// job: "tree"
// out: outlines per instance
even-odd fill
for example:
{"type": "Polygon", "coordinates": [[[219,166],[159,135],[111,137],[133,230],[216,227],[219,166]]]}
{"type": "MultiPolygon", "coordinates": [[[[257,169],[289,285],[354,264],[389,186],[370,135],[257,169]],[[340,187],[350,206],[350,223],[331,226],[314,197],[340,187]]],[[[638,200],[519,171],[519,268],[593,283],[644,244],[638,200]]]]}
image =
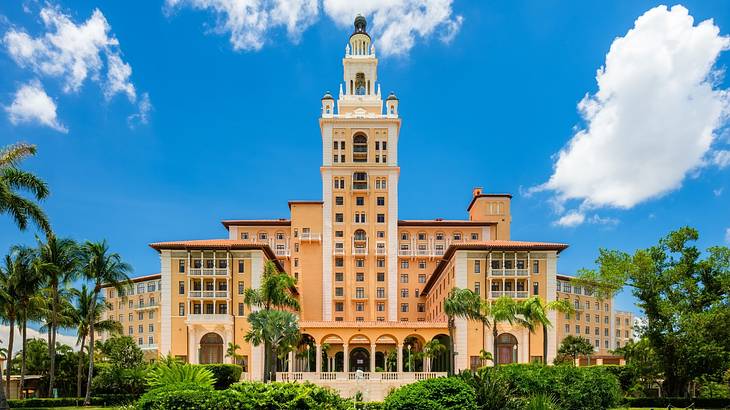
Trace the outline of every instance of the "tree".
{"type": "Polygon", "coordinates": [[[527,328],[531,333],[535,333],[536,327],[541,327],[543,335],[543,363],[547,364],[548,338],[548,329],[552,324],[548,317],[549,311],[555,311],[563,313],[573,313],[574,309],[570,303],[564,300],[557,300],[546,303],[538,296],[533,296],[523,301],[518,304],[518,311],[522,319],[521,324],[527,328]]]}
{"type": "Polygon", "coordinates": [[[122,333],[122,327],[120,323],[112,319],[102,319],[104,312],[110,308],[109,304],[104,301],[96,294],[97,301],[92,304],[92,298],[95,298],[93,290],[89,289],[86,284],[82,284],[81,289],[72,289],[71,292],[76,302],[73,312],[73,320],[77,328],[77,345],[79,345],[79,357],[77,369],[77,397],[81,397],[82,385],[84,357],[83,353],[86,347],[86,340],[89,335],[89,318],[93,316],[95,322],[94,327],[97,331],[103,331],[113,333],[122,333]],[[88,311],[92,308],[94,304],[96,311],[92,314],[88,311]]]}
{"type": "MultiPolygon", "coordinates": [[[[493,358],[498,358],[497,348],[498,336],[498,329],[497,327],[498,323],[505,322],[511,325],[518,321],[518,302],[506,296],[503,296],[493,301],[489,309],[489,316],[492,322],[493,340],[493,358]]],[[[498,364],[498,360],[496,360],[494,364],[498,364]]]]}
{"type": "MultiPolygon", "coordinates": [[[[5,256],[4,261],[4,266],[0,267],[0,315],[5,323],[9,323],[9,331],[7,353],[9,359],[13,357],[13,350],[16,320],[18,319],[19,311],[16,301],[18,300],[18,282],[27,269],[22,260],[17,254],[10,254],[5,256]]],[[[5,393],[6,397],[10,395],[11,360],[7,360],[5,393]]]]}
{"type": "Polygon", "coordinates": [[[78,246],[73,240],[58,238],[51,233],[43,243],[39,238],[36,258],[37,268],[44,276],[49,295],[49,316],[46,320],[49,334],[49,351],[50,359],[48,395],[52,396],[53,392],[55,375],[55,352],[57,332],[63,321],[61,314],[64,303],[62,296],[66,286],[78,276],[79,259],[80,255],[78,246]]]}
{"type": "Polygon", "coordinates": [[[698,230],[688,227],[682,227],[659,240],[658,244],[645,249],[640,249],[631,254],[619,251],[601,249],[596,263],[598,268],[581,270],[579,276],[580,280],[593,286],[598,295],[606,298],[615,295],[625,286],[629,287],[647,318],[647,326],[644,335],[661,363],[664,390],[668,395],[681,396],[687,394],[689,382],[705,375],[716,377],[730,366],[730,326],[717,326],[718,323],[730,323],[730,285],[730,248],[722,246],[713,246],[702,252],[694,244],[699,238],[698,230]]]}
{"type": "Polygon", "coordinates": [[[580,336],[567,335],[562,341],[558,349],[558,354],[560,355],[572,357],[574,364],[580,355],[591,355],[594,351],[594,347],[588,340],[580,336]]]}
{"type": "Polygon", "coordinates": [[[233,359],[234,363],[239,364],[240,360],[244,357],[236,352],[241,348],[241,346],[233,342],[229,342],[227,348],[226,353],[226,357],[230,357],[233,359]]]}
{"type": "Polygon", "coordinates": [[[248,318],[251,328],[244,336],[244,340],[250,343],[254,346],[264,345],[264,347],[269,349],[269,354],[265,356],[264,368],[267,374],[275,369],[275,361],[284,348],[289,348],[296,345],[299,335],[298,317],[293,313],[288,311],[274,310],[260,310],[249,314],[248,318]]]}
{"type": "MultiPolygon", "coordinates": [[[[299,303],[294,294],[296,279],[285,272],[279,272],[273,261],[267,261],[264,267],[261,287],[257,289],[247,289],[244,296],[244,303],[250,307],[257,307],[263,311],[271,311],[275,309],[286,309],[295,311],[299,311],[300,307],[299,303]]],[[[273,372],[273,366],[278,352],[270,345],[268,338],[263,338],[264,348],[264,381],[269,381],[273,372]]],[[[267,318],[270,315],[266,314],[257,316],[259,321],[267,318]]],[[[251,314],[248,319],[252,325],[251,318],[251,314]]],[[[264,330],[261,327],[259,331],[264,330]]]]}
{"type": "Polygon", "coordinates": [[[129,275],[132,271],[131,266],[122,260],[121,256],[117,253],[110,252],[107,242],[87,242],[83,245],[83,264],[82,271],[85,278],[93,283],[93,287],[87,319],[89,328],[89,363],[86,395],[84,401],[85,405],[91,405],[91,384],[93,376],[94,362],[95,316],[97,310],[97,301],[103,286],[110,286],[120,292],[129,282],[129,275]]]}
{"type": "Polygon", "coordinates": [[[431,371],[431,362],[432,360],[448,350],[448,348],[437,339],[434,339],[424,344],[422,352],[421,352],[423,357],[428,365],[424,365],[424,371],[429,372],[431,371]]]}
{"type": "MultiPolygon", "coordinates": [[[[647,339],[643,337],[637,341],[630,340],[627,344],[613,351],[614,354],[623,355],[626,362],[625,367],[638,381],[638,387],[644,393],[656,385],[656,381],[661,379],[662,369],[660,361],[647,339]]],[[[635,386],[625,386],[630,389],[635,386]]]]}
{"type": "Polygon", "coordinates": [[[453,288],[447,297],[444,301],[444,312],[447,316],[448,321],[450,366],[449,373],[453,374],[455,367],[454,339],[456,326],[455,322],[457,318],[479,321],[485,326],[489,326],[488,312],[485,305],[477,294],[468,289],[453,288]]]}
{"type": "Polygon", "coordinates": [[[8,214],[14,219],[15,223],[21,231],[27,229],[28,223],[32,222],[48,235],[51,234],[51,228],[47,217],[36,201],[41,201],[50,194],[46,183],[33,174],[18,167],[21,161],[36,154],[36,146],[28,144],[19,143],[0,148],[0,214],[8,214]],[[34,200],[23,197],[18,191],[26,191],[30,193],[34,200]]]}

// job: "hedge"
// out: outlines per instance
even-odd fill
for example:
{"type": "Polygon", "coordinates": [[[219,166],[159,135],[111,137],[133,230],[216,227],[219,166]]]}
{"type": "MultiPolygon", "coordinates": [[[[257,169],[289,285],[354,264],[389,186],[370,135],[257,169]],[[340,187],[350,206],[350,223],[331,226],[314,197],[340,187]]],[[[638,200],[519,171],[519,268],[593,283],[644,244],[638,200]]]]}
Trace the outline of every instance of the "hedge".
{"type": "Polygon", "coordinates": [[[466,383],[456,376],[446,378],[433,378],[403,386],[390,393],[385,399],[383,409],[388,410],[423,410],[444,409],[477,410],[475,391],[466,383]]]}
{"type": "Polygon", "coordinates": [[[242,374],[242,367],[234,364],[207,364],[202,366],[212,372],[216,381],[214,387],[215,389],[220,390],[226,389],[233,384],[239,382],[242,374]]]}
{"type": "MultiPolygon", "coordinates": [[[[84,398],[74,398],[38,398],[16,399],[9,399],[8,401],[10,408],[42,408],[65,407],[77,406],[83,404],[84,398]]],[[[91,398],[92,405],[113,405],[130,403],[138,398],[131,395],[111,395],[105,395],[95,396],[91,398]]]]}
{"type": "Polygon", "coordinates": [[[674,407],[680,407],[685,408],[694,403],[695,408],[720,409],[730,407],[730,399],[726,398],[697,398],[667,397],[652,397],[632,398],[628,397],[624,399],[624,404],[628,407],[638,407],[667,408],[670,404],[674,407]]]}

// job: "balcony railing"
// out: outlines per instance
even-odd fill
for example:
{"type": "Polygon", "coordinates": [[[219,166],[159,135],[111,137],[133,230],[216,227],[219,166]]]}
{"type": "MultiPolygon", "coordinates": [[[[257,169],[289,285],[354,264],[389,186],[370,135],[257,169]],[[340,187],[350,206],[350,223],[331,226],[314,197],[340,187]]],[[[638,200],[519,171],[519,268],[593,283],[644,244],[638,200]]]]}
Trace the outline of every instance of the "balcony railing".
{"type": "Polygon", "coordinates": [[[192,268],[188,271],[190,276],[228,276],[229,272],[228,268],[192,268]]]}
{"type": "Polygon", "coordinates": [[[344,248],[334,248],[333,253],[335,255],[344,255],[345,253],[345,252],[344,248]]]}
{"type": "Polygon", "coordinates": [[[139,310],[154,309],[160,307],[159,302],[153,302],[149,303],[139,303],[133,307],[135,310],[139,310]]]}
{"type": "Polygon", "coordinates": [[[290,250],[287,248],[283,249],[275,249],[274,251],[276,256],[279,257],[286,257],[290,256],[290,250]]]}
{"type": "Polygon", "coordinates": [[[331,381],[336,380],[343,381],[374,380],[378,381],[383,380],[399,380],[416,381],[448,376],[446,372],[276,372],[276,380],[285,382],[294,381],[331,381]]]}
{"type": "Polygon", "coordinates": [[[189,323],[214,324],[227,324],[233,322],[232,316],[229,314],[188,314],[186,321],[189,323]]]}
{"type": "Polygon", "coordinates": [[[194,290],[189,292],[189,297],[192,298],[221,299],[228,298],[228,290],[194,290]]]}
{"type": "Polygon", "coordinates": [[[513,276],[520,277],[528,277],[529,273],[527,269],[490,269],[490,276],[504,276],[509,277],[513,276]]]}
{"type": "Polygon", "coordinates": [[[354,292],[353,295],[353,299],[367,299],[368,297],[366,292],[354,292]]]}
{"type": "Polygon", "coordinates": [[[376,255],[385,255],[387,253],[387,249],[385,248],[376,248],[376,255]]]}
{"type": "Polygon", "coordinates": [[[399,252],[399,256],[411,256],[413,255],[413,251],[409,249],[400,249],[399,252]]]}
{"type": "Polygon", "coordinates": [[[156,344],[141,344],[137,346],[142,350],[156,350],[158,349],[158,345],[156,344]]]}
{"type": "Polygon", "coordinates": [[[300,236],[300,240],[307,241],[320,241],[321,239],[321,234],[319,233],[303,232],[299,234],[300,236]]]}
{"type": "Polygon", "coordinates": [[[509,291],[491,291],[491,297],[494,298],[498,298],[504,296],[509,297],[515,299],[521,299],[526,298],[530,295],[528,291],[511,291],[507,290],[509,291]]]}
{"type": "Polygon", "coordinates": [[[368,249],[365,247],[353,247],[353,254],[356,255],[367,255],[368,253],[368,249]]]}

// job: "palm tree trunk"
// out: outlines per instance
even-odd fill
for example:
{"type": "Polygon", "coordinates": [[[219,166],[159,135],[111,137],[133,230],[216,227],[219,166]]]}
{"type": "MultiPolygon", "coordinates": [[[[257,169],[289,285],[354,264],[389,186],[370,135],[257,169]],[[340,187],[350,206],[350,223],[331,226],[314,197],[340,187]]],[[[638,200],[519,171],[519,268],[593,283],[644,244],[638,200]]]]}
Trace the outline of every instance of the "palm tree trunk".
{"type": "Polygon", "coordinates": [[[548,341],[548,337],[547,328],[544,324],[542,325],[543,331],[543,363],[547,365],[547,361],[548,341]]]}
{"type": "Polygon", "coordinates": [[[22,394],[24,390],[24,386],[26,369],[26,361],[27,339],[27,318],[23,318],[22,329],[22,344],[21,367],[21,371],[19,383],[19,393],[22,394]]]}
{"type": "Polygon", "coordinates": [[[7,401],[7,398],[5,394],[5,390],[2,387],[2,379],[0,376],[0,410],[7,410],[9,409],[9,405],[7,401]]]}
{"type": "Polygon", "coordinates": [[[52,286],[52,311],[51,330],[51,334],[49,346],[49,355],[50,359],[49,372],[49,382],[48,397],[54,397],[53,393],[55,374],[56,339],[58,319],[58,305],[60,304],[58,290],[58,284],[54,283],[52,286]]]}
{"type": "Polygon", "coordinates": [[[9,397],[10,395],[10,381],[11,371],[12,355],[14,340],[14,336],[15,318],[12,316],[9,320],[9,332],[8,345],[6,369],[6,396],[9,397]]]}
{"type": "Polygon", "coordinates": [[[89,331],[89,362],[86,395],[85,393],[84,405],[87,406],[91,404],[91,385],[93,376],[94,364],[94,351],[95,335],[94,322],[95,322],[93,314],[95,310],[97,295],[96,291],[95,291],[92,298],[88,321],[89,331]]]}
{"type": "Polygon", "coordinates": [[[77,368],[77,398],[81,398],[82,386],[83,352],[85,345],[86,334],[82,335],[81,344],[79,352],[79,360],[77,368]]]}
{"type": "Polygon", "coordinates": [[[455,372],[455,357],[454,348],[455,342],[454,344],[455,327],[454,318],[452,317],[448,319],[449,343],[449,366],[450,366],[448,374],[452,376],[455,372]]]}
{"type": "Polygon", "coordinates": [[[497,339],[498,335],[497,324],[496,322],[493,322],[493,363],[495,366],[498,365],[499,360],[498,356],[497,347],[497,339]]]}

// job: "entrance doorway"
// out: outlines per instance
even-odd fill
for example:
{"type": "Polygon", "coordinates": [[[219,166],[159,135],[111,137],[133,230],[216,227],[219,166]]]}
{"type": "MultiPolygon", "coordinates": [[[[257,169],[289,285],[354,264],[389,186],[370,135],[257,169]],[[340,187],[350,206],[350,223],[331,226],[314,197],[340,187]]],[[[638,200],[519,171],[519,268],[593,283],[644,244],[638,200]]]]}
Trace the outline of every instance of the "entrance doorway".
{"type": "Polygon", "coordinates": [[[517,362],[517,353],[518,345],[516,337],[508,333],[504,333],[499,335],[497,339],[497,356],[498,364],[508,364],[517,362]]]}
{"type": "Polygon", "coordinates": [[[215,333],[207,333],[202,337],[200,342],[199,361],[200,364],[204,364],[223,363],[223,340],[221,336],[215,333]]]}

